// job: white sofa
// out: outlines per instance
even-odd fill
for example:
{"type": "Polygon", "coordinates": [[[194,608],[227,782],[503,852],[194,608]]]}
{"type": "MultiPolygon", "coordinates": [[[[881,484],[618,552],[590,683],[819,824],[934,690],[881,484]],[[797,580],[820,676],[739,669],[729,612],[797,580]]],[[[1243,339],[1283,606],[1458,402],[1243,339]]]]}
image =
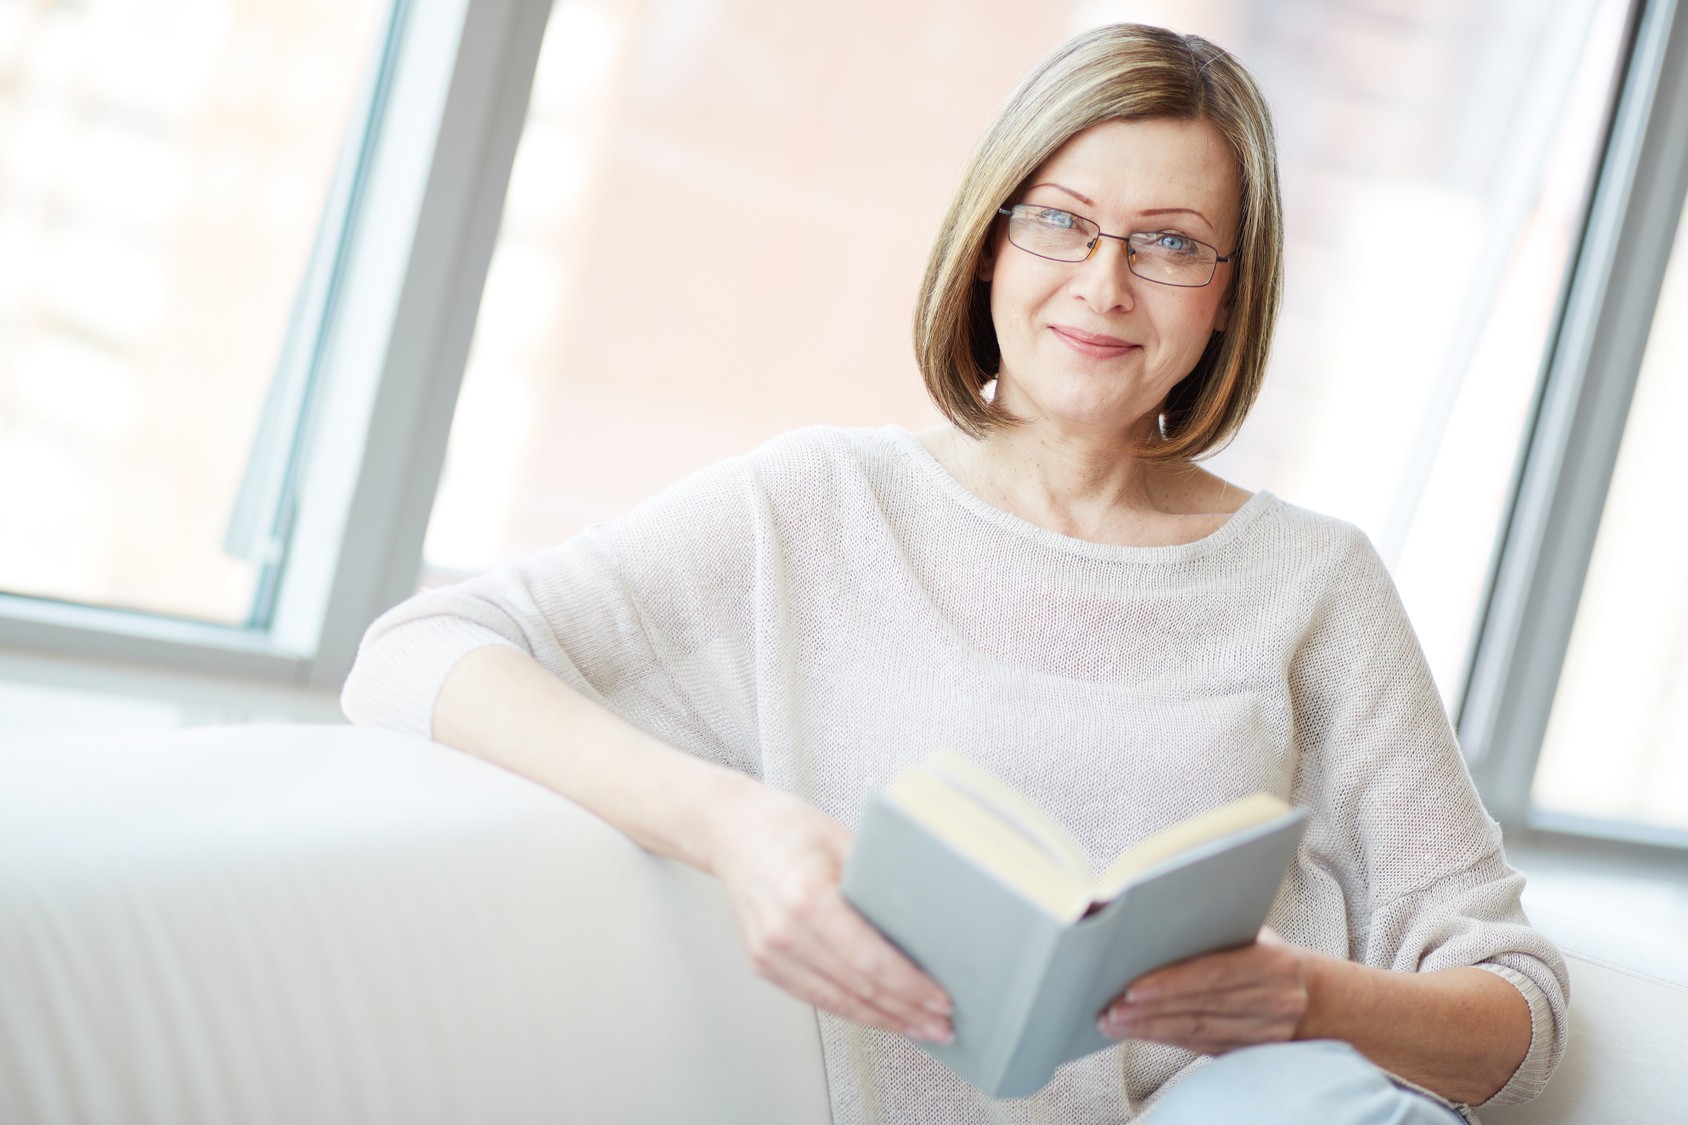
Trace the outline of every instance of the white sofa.
{"type": "MultiPolygon", "coordinates": [[[[724,900],[708,878],[646,854],[591,815],[521,779],[429,742],[343,726],[218,727],[120,738],[36,739],[0,747],[0,1120],[9,1124],[341,1123],[825,1123],[830,1119],[813,1012],[749,974],[724,900]]],[[[1626,965],[1572,945],[1575,1003],[1571,1052],[1545,1096],[1532,1105],[1484,1112],[1487,1125],[1614,1125],[1688,1122],[1688,974],[1681,965],[1626,965]]]]}

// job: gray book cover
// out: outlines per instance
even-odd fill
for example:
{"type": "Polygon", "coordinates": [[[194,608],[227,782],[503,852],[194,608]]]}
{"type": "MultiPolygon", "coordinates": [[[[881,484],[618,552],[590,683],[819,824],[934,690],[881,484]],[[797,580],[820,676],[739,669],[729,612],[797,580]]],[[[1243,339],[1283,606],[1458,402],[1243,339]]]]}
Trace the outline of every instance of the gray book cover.
{"type": "Polygon", "coordinates": [[[954,1006],[954,1039],[949,1045],[918,1044],[990,1097],[1027,1097],[1043,1087],[1061,1063],[1116,1045],[1095,1027],[1100,1011],[1133,979],[1164,964],[1254,940],[1295,852],[1307,815],[1302,809],[1201,845],[1144,871],[1107,905],[1074,923],[1063,923],[945,843],[892,802],[877,794],[869,802],[843,875],[842,892],[857,909],[949,992],[954,1006]]]}

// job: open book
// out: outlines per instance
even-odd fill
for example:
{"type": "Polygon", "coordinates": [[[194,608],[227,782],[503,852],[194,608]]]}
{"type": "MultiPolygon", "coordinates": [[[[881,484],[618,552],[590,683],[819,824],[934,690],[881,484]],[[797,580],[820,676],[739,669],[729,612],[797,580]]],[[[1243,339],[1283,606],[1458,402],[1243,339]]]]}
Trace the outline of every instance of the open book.
{"type": "Polygon", "coordinates": [[[1131,980],[1163,964],[1253,941],[1263,923],[1299,841],[1307,814],[1264,792],[1241,798],[1171,826],[1130,848],[1093,876],[1081,845],[1064,826],[1006,783],[950,751],[942,751],[905,772],[867,805],[841,884],[850,902],[948,991],[953,1002],[955,1038],[949,1045],[919,1044],[989,1096],[1023,1098],[1043,1088],[1059,1064],[1114,1045],[1095,1025],[1101,1011],[1131,980]]]}

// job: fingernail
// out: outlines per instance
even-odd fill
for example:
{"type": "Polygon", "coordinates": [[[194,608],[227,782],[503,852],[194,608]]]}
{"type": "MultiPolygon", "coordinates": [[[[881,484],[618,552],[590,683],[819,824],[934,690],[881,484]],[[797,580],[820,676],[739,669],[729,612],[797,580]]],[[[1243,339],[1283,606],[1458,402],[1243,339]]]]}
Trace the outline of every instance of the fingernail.
{"type": "Polygon", "coordinates": [[[923,1008],[935,1015],[946,1018],[953,1014],[953,1005],[946,997],[924,1001],[923,1008]]]}
{"type": "Polygon", "coordinates": [[[953,1041],[953,1032],[943,1024],[934,1022],[917,1026],[910,1029],[909,1033],[911,1037],[927,1042],[943,1045],[947,1045],[953,1041]]]}

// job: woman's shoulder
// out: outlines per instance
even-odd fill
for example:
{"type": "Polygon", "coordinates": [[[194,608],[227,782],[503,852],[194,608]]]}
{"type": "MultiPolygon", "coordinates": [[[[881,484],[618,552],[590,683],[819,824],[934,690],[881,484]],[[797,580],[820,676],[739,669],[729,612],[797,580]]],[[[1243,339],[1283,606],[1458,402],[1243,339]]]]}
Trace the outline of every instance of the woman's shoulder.
{"type": "Polygon", "coordinates": [[[1262,570],[1271,572],[1286,589],[1295,589],[1308,606],[1344,607],[1377,622],[1401,614],[1400,595],[1387,565],[1365,530],[1348,520],[1289,503],[1269,493],[1261,493],[1264,504],[1253,536],[1262,570]]]}
{"type": "Polygon", "coordinates": [[[878,428],[810,425],[781,434],[766,441],[734,461],[766,491],[782,497],[799,496],[867,483],[882,482],[908,462],[907,445],[916,439],[895,424],[878,428]]]}
{"type": "Polygon", "coordinates": [[[1394,584],[1386,565],[1365,531],[1351,521],[1288,502],[1269,490],[1256,492],[1232,520],[1242,524],[1221,550],[1214,551],[1211,563],[1222,575],[1243,576],[1250,583],[1266,582],[1313,604],[1359,599],[1370,602],[1395,599],[1394,584]]]}
{"type": "Polygon", "coordinates": [[[831,424],[813,424],[782,433],[765,441],[744,456],[754,468],[774,470],[796,466],[821,464],[855,466],[896,457],[899,451],[912,437],[895,424],[877,428],[840,426],[831,424]]]}
{"type": "Polygon", "coordinates": [[[683,475],[640,506],[663,506],[671,503],[694,504],[705,498],[719,503],[734,494],[743,495],[746,484],[754,491],[782,491],[842,472],[858,471],[864,463],[883,458],[886,440],[881,431],[824,425],[812,425],[780,434],[742,452],[724,457],[683,475]]]}
{"type": "Polygon", "coordinates": [[[741,537],[768,518],[787,526],[851,522],[880,507],[877,501],[894,475],[898,430],[892,426],[882,430],[813,425],[777,435],[744,452],[714,462],[679,479],[619,517],[598,527],[600,532],[616,538],[646,533],[670,540],[681,534],[730,532],[741,537]]]}
{"type": "Polygon", "coordinates": [[[775,436],[752,448],[689,473],[620,516],[594,529],[598,534],[623,539],[647,534],[670,542],[677,536],[708,533],[742,537],[751,527],[770,516],[783,524],[836,523],[864,506],[840,502],[849,496],[868,497],[881,491],[889,469],[897,457],[897,428],[859,429],[817,424],[775,436]]]}
{"type": "Polygon", "coordinates": [[[1365,531],[1350,521],[1291,503],[1269,491],[1261,491],[1244,507],[1257,508],[1256,527],[1266,540],[1280,549],[1308,558],[1324,558],[1339,562],[1356,562],[1365,558],[1376,559],[1377,553],[1365,531]]]}

